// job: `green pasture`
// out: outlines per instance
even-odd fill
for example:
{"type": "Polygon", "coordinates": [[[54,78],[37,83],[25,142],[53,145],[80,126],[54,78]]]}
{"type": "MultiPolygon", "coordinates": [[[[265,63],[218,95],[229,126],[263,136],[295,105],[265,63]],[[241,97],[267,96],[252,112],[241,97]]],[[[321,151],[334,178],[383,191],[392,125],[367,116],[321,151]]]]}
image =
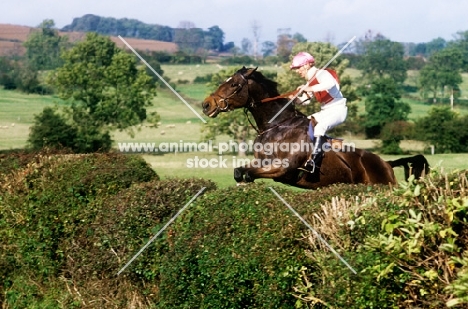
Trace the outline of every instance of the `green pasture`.
{"type": "MultiPolygon", "coordinates": [[[[118,149],[118,143],[129,142],[160,144],[174,142],[199,142],[201,138],[201,130],[204,124],[178,97],[164,86],[161,86],[150,110],[157,111],[161,118],[158,127],[152,127],[145,123],[133,129],[135,134],[133,138],[126,132],[113,131],[113,137],[116,142],[115,148],[118,149]]],[[[22,148],[26,146],[27,137],[35,115],[39,113],[47,106],[63,105],[68,104],[55,96],[27,95],[19,92],[0,89],[0,150],[22,148]]],[[[187,168],[187,162],[196,157],[210,159],[219,159],[217,153],[167,153],[163,155],[143,154],[144,157],[163,178],[174,176],[183,177],[188,177],[192,176],[209,178],[217,182],[220,187],[234,186],[232,154],[227,156],[228,168],[187,168]]],[[[214,64],[204,64],[202,65],[163,65],[164,74],[173,82],[187,79],[188,83],[176,84],[176,89],[190,106],[196,111],[208,122],[213,121],[202,114],[201,109],[201,102],[211,91],[205,84],[195,84],[191,83],[195,77],[217,72],[225,67],[214,64]]],[[[426,156],[432,166],[440,166],[447,170],[468,168],[468,154],[438,154],[426,156]]],[[[412,112],[409,118],[414,119],[425,115],[431,106],[416,100],[404,98],[412,106],[412,112]]],[[[365,140],[357,136],[342,136],[348,142],[354,142],[357,148],[370,149],[375,148],[377,141],[365,140]]],[[[410,152],[420,152],[425,148],[422,143],[415,141],[403,141],[401,145],[404,150],[410,152]]],[[[359,78],[359,71],[348,68],[347,73],[353,78],[359,78]]],[[[464,74],[463,93],[468,93],[468,75],[464,74]]],[[[281,68],[271,66],[258,69],[263,70],[281,70],[281,68]]],[[[397,168],[396,172],[399,179],[403,179],[403,172],[397,168]]],[[[463,114],[468,113],[468,109],[459,109],[455,106],[463,114]]],[[[216,141],[225,141],[229,139],[225,136],[216,141]]],[[[359,101],[359,107],[363,110],[364,103],[359,101]]],[[[394,156],[384,156],[384,159],[394,159],[394,156]]],[[[410,73],[410,78],[416,73],[410,73]]]]}
{"type": "Polygon", "coordinates": [[[64,102],[58,98],[53,96],[46,96],[34,94],[24,94],[20,92],[3,90],[0,86],[0,149],[7,149],[22,148],[26,146],[26,142],[29,132],[29,128],[34,120],[34,116],[40,113],[44,107],[64,104],[64,102]]]}
{"type": "MultiPolygon", "coordinates": [[[[192,65],[188,64],[184,65],[161,65],[161,68],[164,72],[164,76],[169,77],[171,82],[186,81],[191,82],[198,76],[204,76],[210,74],[214,74],[231,67],[237,67],[240,69],[243,65],[228,66],[215,63],[208,63],[206,64],[202,64],[192,65]]],[[[278,66],[269,65],[267,66],[259,66],[257,70],[264,71],[279,71],[283,69],[278,66]]],[[[244,66],[251,67],[256,67],[252,64],[247,64],[244,66]]]]}

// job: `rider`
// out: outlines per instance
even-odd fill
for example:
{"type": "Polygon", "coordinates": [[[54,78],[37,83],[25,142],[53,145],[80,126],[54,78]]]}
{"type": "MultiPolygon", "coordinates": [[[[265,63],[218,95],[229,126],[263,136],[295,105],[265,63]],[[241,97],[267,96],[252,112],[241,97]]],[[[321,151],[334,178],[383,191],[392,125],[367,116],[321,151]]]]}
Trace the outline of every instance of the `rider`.
{"type": "MultiPolygon", "coordinates": [[[[312,155],[301,169],[313,174],[320,169],[323,156],[323,145],[326,141],[325,135],[328,130],[344,122],[347,116],[346,98],[344,98],[340,90],[339,81],[334,71],[326,69],[322,70],[315,67],[315,60],[313,56],[306,52],[299,52],[293,59],[289,69],[294,70],[307,81],[306,85],[297,87],[305,92],[309,98],[314,95],[316,99],[321,105],[321,110],[308,117],[311,121],[309,128],[310,139],[315,140],[312,155]],[[316,122],[315,128],[312,124],[316,122]]],[[[309,104],[310,100],[306,100],[305,104],[309,104]]]]}

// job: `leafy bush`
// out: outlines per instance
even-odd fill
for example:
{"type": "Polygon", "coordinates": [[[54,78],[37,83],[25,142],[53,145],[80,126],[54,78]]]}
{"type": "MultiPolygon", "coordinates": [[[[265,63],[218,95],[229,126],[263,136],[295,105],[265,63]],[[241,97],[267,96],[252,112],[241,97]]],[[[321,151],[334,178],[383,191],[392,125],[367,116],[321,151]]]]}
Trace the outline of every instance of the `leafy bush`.
{"type": "Polygon", "coordinates": [[[202,198],[203,203],[190,213],[190,217],[176,225],[173,229],[168,251],[164,258],[161,268],[161,308],[241,308],[252,307],[275,308],[293,308],[294,299],[289,292],[296,279],[297,271],[304,262],[299,254],[293,231],[298,229],[298,224],[289,215],[266,187],[260,187],[253,189],[238,188],[234,190],[230,189],[213,194],[207,194],[202,198]]]}
{"type": "Polygon", "coordinates": [[[77,129],[68,124],[65,119],[52,108],[46,106],[40,115],[35,115],[34,119],[35,119],[34,123],[30,130],[28,141],[33,150],[39,150],[46,147],[61,148],[74,148],[78,132],[77,129]]]}
{"type": "Polygon", "coordinates": [[[317,229],[326,237],[340,237],[336,245],[341,248],[358,271],[358,275],[346,277],[342,275],[342,267],[332,260],[330,253],[314,250],[308,255],[319,265],[319,269],[303,270],[302,282],[296,289],[297,295],[305,305],[313,307],[355,308],[444,308],[448,305],[466,304],[468,299],[468,287],[466,277],[466,255],[459,259],[460,254],[466,250],[468,243],[466,220],[466,211],[468,204],[466,190],[468,186],[467,171],[448,175],[442,175],[433,170],[429,177],[417,181],[411,180],[392,190],[375,191],[369,199],[353,203],[345,200],[339,203],[325,205],[322,213],[318,215],[317,229]],[[312,284],[321,280],[331,283],[326,286],[312,284]],[[454,277],[459,268],[459,278],[454,277]]]}
{"type": "Polygon", "coordinates": [[[200,179],[169,179],[161,181],[157,180],[132,186],[110,197],[104,195],[94,201],[90,206],[93,210],[90,222],[76,227],[74,237],[66,239],[61,246],[69,257],[62,271],[69,285],[77,287],[78,292],[67,292],[69,300],[80,301],[92,300],[95,308],[104,308],[118,303],[120,307],[126,307],[132,303],[132,299],[138,299],[139,307],[156,302],[159,297],[159,288],[162,259],[168,250],[168,240],[171,236],[171,232],[163,234],[147,247],[138,257],[120,276],[116,276],[117,272],[144,246],[155,233],[161,229],[180,208],[204,186],[209,190],[215,189],[214,183],[200,179]],[[108,295],[120,295],[110,300],[108,295]]]}
{"type": "Polygon", "coordinates": [[[382,141],[382,145],[380,151],[384,154],[402,154],[403,152],[399,145],[401,141],[408,137],[412,135],[413,127],[411,123],[404,121],[397,121],[391,122],[385,124],[380,134],[380,137],[382,141]]]}
{"type": "Polygon", "coordinates": [[[10,90],[17,89],[23,92],[27,93],[50,94],[53,92],[51,88],[41,83],[38,76],[38,71],[33,68],[30,64],[24,61],[17,61],[11,60],[5,57],[0,57],[0,85],[3,85],[5,89],[10,90]]]}
{"type": "Polygon", "coordinates": [[[204,186],[209,190],[215,187],[212,182],[194,179],[169,179],[162,182],[141,157],[113,154],[75,155],[52,155],[48,153],[35,155],[23,154],[16,160],[8,160],[12,168],[1,175],[2,179],[0,208],[0,301],[13,308],[26,306],[49,307],[76,308],[90,306],[94,308],[121,307],[131,303],[136,307],[141,307],[157,295],[151,291],[157,290],[159,259],[167,245],[164,237],[152,246],[120,277],[115,276],[118,270],[147,241],[147,237],[156,232],[184,203],[204,186]]]}
{"type": "Polygon", "coordinates": [[[44,148],[60,149],[65,148],[77,153],[103,152],[111,150],[112,142],[109,132],[94,126],[90,126],[73,124],[69,124],[67,120],[67,116],[59,113],[54,108],[46,107],[41,114],[35,116],[35,120],[33,125],[30,129],[30,133],[28,139],[28,143],[32,150],[38,151],[44,148]]]}
{"type": "Polygon", "coordinates": [[[210,73],[203,76],[196,76],[193,82],[196,83],[207,83],[211,82],[211,81],[213,77],[213,73],[210,73]]]}
{"type": "Polygon", "coordinates": [[[245,55],[241,55],[243,56],[234,56],[227,58],[223,59],[220,63],[224,65],[240,65],[249,66],[249,65],[257,63],[257,61],[252,57],[245,55]]]}
{"type": "Polygon", "coordinates": [[[0,254],[0,280],[7,288],[12,286],[16,276],[30,277],[39,282],[60,276],[60,271],[67,259],[67,255],[61,246],[62,242],[74,236],[77,226],[88,223],[93,217],[93,209],[88,207],[98,194],[113,194],[135,182],[148,181],[157,177],[153,170],[141,159],[137,157],[109,154],[105,155],[66,155],[54,156],[38,154],[24,167],[4,174],[1,189],[2,197],[0,201],[0,239],[2,250],[0,254]]]}
{"type": "MultiPolygon", "coordinates": [[[[230,188],[204,195],[197,207],[173,228],[168,251],[165,256],[161,267],[160,308],[294,308],[297,300],[292,296],[292,288],[297,282],[301,269],[311,264],[304,254],[304,249],[309,248],[302,235],[307,229],[265,185],[257,185],[252,187],[230,188]]],[[[310,216],[324,200],[331,200],[330,192],[335,192],[336,186],[327,189],[300,194],[278,188],[277,191],[300,212],[310,216]]],[[[360,187],[350,187],[343,192],[358,192],[360,187]]]]}
{"type": "Polygon", "coordinates": [[[468,118],[467,116],[461,116],[454,112],[448,107],[433,107],[429,112],[427,116],[419,118],[415,122],[415,130],[418,137],[424,141],[435,146],[435,150],[439,153],[462,152],[468,152],[468,145],[466,141],[468,138],[468,129],[466,125],[468,118]]]}
{"type": "Polygon", "coordinates": [[[468,301],[467,257],[468,233],[466,218],[468,206],[468,170],[444,175],[433,169],[427,178],[402,183],[398,186],[336,185],[312,191],[288,190],[281,186],[275,189],[357,273],[353,274],[324,244],[293,215],[265,184],[219,189],[210,180],[170,178],[162,181],[140,157],[117,154],[67,155],[21,153],[0,155],[0,303],[9,308],[340,308],[444,308],[448,306],[464,306],[468,301]],[[203,186],[208,189],[118,276],[116,274],[203,186]]]}

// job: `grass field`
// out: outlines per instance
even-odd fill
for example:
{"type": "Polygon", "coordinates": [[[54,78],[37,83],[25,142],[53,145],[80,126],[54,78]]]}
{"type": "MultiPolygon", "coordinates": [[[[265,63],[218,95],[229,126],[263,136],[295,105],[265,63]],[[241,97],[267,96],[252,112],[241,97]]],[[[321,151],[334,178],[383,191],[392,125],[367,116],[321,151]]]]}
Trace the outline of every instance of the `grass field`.
{"type": "MultiPolygon", "coordinates": [[[[154,106],[150,109],[157,111],[161,117],[161,122],[158,128],[150,127],[144,124],[134,129],[136,133],[134,139],[125,132],[112,132],[118,149],[118,143],[128,142],[151,143],[157,144],[175,142],[199,142],[201,138],[201,129],[204,124],[192,111],[169,90],[162,86],[154,100],[154,106]]],[[[35,115],[41,112],[45,106],[65,105],[65,102],[54,96],[27,95],[14,91],[7,91],[0,88],[0,149],[9,149],[22,148],[26,146],[27,137],[35,115]]],[[[233,155],[223,156],[228,167],[216,168],[188,168],[187,164],[196,157],[208,159],[219,159],[217,153],[201,153],[168,153],[161,155],[143,154],[143,156],[163,178],[174,176],[183,177],[200,177],[212,179],[221,187],[227,187],[235,184],[233,177],[233,155]]],[[[202,65],[164,65],[162,68],[171,81],[184,80],[192,81],[195,77],[217,72],[222,68],[213,63],[202,65]]],[[[201,102],[209,94],[210,90],[205,84],[177,84],[176,89],[197,112],[201,115],[201,102]]],[[[431,166],[440,166],[447,170],[468,168],[468,154],[437,154],[427,156],[431,166]]],[[[405,99],[412,106],[411,120],[426,114],[431,107],[415,100],[405,99]]],[[[345,136],[345,141],[355,143],[356,147],[367,149],[375,148],[377,141],[365,140],[355,136],[345,136]]],[[[425,145],[416,141],[403,141],[401,145],[404,150],[415,152],[422,151],[425,145]]],[[[468,94],[468,75],[464,75],[463,91],[468,94]]],[[[359,72],[355,70],[349,70],[349,74],[354,78],[358,78],[359,72]]],[[[402,180],[404,172],[400,169],[396,169],[397,177],[402,180]]],[[[383,156],[384,159],[394,159],[396,156],[383,156]]],[[[460,109],[461,114],[468,113],[468,109],[460,109]]],[[[272,66],[263,69],[270,70],[279,69],[272,66]]],[[[214,121],[202,115],[207,122],[214,121]]],[[[221,137],[219,141],[227,140],[227,137],[221,137]]]]}

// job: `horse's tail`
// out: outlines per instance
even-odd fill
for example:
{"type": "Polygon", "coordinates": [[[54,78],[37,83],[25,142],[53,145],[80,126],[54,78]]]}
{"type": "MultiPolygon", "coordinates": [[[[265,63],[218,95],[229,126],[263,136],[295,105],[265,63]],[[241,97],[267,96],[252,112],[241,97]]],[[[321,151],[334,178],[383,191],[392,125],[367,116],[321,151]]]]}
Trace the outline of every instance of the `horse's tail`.
{"type": "Polygon", "coordinates": [[[423,155],[420,154],[412,157],[401,158],[393,161],[387,161],[392,168],[402,166],[404,167],[405,179],[408,179],[410,175],[414,175],[416,179],[429,173],[429,163],[423,155]]]}

